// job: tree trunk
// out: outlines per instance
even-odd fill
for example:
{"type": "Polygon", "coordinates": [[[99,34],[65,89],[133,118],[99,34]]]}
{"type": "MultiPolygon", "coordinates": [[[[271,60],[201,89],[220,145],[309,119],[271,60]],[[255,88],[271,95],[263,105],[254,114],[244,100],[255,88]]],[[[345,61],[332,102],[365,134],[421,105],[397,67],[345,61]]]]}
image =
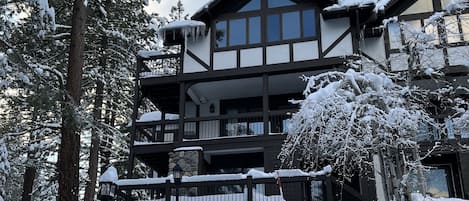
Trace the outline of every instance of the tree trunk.
{"type": "MultiPolygon", "coordinates": [[[[91,141],[90,155],[89,162],[88,176],[89,180],[88,180],[86,185],[84,201],[93,201],[95,196],[96,188],[97,177],[99,157],[100,141],[100,137],[99,132],[95,128],[92,132],[91,141]]],[[[103,95],[104,91],[104,83],[102,80],[98,80],[96,86],[96,94],[94,104],[93,117],[96,122],[100,121],[102,117],[103,95]]],[[[106,65],[106,55],[105,51],[100,59],[101,73],[105,71],[106,65]]],[[[101,39],[101,43],[104,51],[107,49],[107,39],[104,34],[101,39]]]]}
{"type": "Polygon", "coordinates": [[[36,175],[36,168],[32,167],[27,167],[24,175],[23,190],[22,197],[22,201],[31,201],[31,196],[33,188],[34,182],[36,175]]]}
{"type": "Polygon", "coordinates": [[[58,181],[59,185],[58,194],[58,201],[78,201],[79,191],[79,163],[80,141],[80,131],[78,119],[78,115],[76,110],[80,103],[81,89],[82,69],[84,65],[84,35],[86,27],[86,7],[84,4],[84,0],[75,0],[73,8],[71,42],[70,48],[67,79],[66,82],[66,93],[64,98],[65,100],[62,106],[62,118],[61,141],[59,149],[58,162],[58,181]]]}

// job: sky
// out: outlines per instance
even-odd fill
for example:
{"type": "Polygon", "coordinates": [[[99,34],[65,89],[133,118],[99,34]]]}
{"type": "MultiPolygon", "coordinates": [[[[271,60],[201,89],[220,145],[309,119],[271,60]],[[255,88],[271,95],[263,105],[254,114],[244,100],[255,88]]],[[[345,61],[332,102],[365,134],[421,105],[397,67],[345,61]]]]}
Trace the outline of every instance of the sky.
{"type": "MultiPolygon", "coordinates": [[[[153,13],[157,13],[161,16],[167,17],[170,12],[170,10],[172,6],[177,4],[177,0],[161,0],[161,3],[158,3],[158,2],[154,0],[150,0],[148,5],[146,9],[147,12],[153,13]]],[[[186,10],[185,12],[191,15],[200,8],[204,6],[209,0],[182,0],[183,5],[186,10]]]]}

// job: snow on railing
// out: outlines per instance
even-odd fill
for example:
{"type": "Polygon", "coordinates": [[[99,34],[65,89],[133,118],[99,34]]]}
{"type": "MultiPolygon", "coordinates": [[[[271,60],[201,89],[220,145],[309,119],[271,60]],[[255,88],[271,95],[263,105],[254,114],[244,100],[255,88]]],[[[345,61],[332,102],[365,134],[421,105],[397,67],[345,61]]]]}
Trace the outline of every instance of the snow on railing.
{"type": "MultiPolygon", "coordinates": [[[[182,183],[200,182],[223,181],[235,181],[247,179],[250,175],[254,179],[266,179],[270,178],[275,179],[279,178],[306,177],[316,177],[329,174],[333,171],[331,166],[325,166],[322,170],[315,172],[305,172],[301,170],[297,169],[286,169],[276,170],[275,172],[267,173],[260,171],[252,169],[246,174],[226,174],[208,175],[186,176],[182,176],[182,183]]],[[[173,175],[166,177],[155,178],[133,179],[122,179],[113,182],[119,186],[136,186],[147,185],[164,184],[168,180],[172,183],[174,183],[173,175]]]]}
{"type": "Polygon", "coordinates": [[[391,1],[389,0],[339,0],[338,3],[327,7],[323,9],[326,11],[331,11],[342,10],[347,9],[351,7],[361,7],[373,5],[375,6],[375,11],[384,10],[386,5],[391,1]]]}

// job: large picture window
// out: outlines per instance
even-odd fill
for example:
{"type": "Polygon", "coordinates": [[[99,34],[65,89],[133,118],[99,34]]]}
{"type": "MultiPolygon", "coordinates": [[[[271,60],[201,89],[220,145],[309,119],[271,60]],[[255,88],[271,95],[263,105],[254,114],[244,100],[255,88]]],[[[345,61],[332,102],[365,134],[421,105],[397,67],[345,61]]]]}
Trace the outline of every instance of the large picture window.
{"type": "Polygon", "coordinates": [[[219,20],[215,22],[215,48],[229,48],[243,46],[254,46],[263,43],[277,43],[283,41],[287,41],[298,40],[306,38],[313,38],[317,37],[317,11],[312,8],[305,9],[305,5],[300,5],[290,0],[252,0],[247,2],[234,13],[230,13],[219,20]]]}

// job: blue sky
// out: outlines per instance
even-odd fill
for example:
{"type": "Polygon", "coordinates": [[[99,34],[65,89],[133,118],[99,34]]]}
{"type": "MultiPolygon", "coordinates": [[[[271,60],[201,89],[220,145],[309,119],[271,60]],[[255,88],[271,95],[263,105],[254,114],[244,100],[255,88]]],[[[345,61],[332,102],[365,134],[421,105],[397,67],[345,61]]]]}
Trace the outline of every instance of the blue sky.
{"type": "MultiPolygon", "coordinates": [[[[161,3],[158,3],[154,0],[149,0],[149,6],[145,9],[149,12],[154,13],[159,13],[161,17],[162,16],[168,16],[171,6],[175,5],[177,2],[177,0],[161,0],[161,3]]],[[[187,13],[191,15],[200,8],[204,6],[209,0],[182,0],[182,2],[185,8],[187,13]]]]}

